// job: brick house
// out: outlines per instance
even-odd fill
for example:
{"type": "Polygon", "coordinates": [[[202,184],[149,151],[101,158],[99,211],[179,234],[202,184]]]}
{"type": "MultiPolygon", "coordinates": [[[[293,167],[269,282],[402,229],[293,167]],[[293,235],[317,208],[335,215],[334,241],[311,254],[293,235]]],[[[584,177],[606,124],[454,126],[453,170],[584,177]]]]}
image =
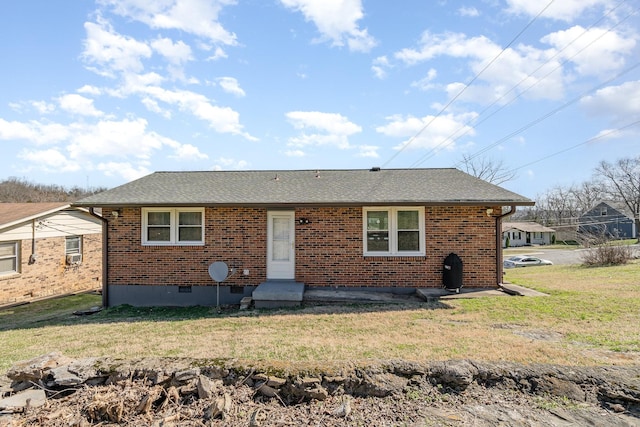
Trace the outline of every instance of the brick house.
{"type": "Polygon", "coordinates": [[[102,223],[100,219],[93,216],[86,210],[61,203],[0,203],[0,306],[17,304],[55,296],[101,289],[102,267],[102,223]]]}
{"type": "Polygon", "coordinates": [[[101,209],[107,225],[108,248],[103,291],[105,305],[216,305],[216,287],[207,270],[213,261],[224,261],[237,272],[226,280],[220,288],[220,300],[224,303],[237,303],[265,281],[292,280],[310,287],[334,287],[409,292],[421,287],[442,287],[443,259],[453,251],[463,259],[465,287],[496,287],[501,280],[501,219],[514,211],[516,206],[533,205],[531,200],[455,169],[372,169],[370,170],[157,172],[119,187],[78,201],[75,205],[101,209]],[[502,206],[511,207],[502,215],[502,206]]]}

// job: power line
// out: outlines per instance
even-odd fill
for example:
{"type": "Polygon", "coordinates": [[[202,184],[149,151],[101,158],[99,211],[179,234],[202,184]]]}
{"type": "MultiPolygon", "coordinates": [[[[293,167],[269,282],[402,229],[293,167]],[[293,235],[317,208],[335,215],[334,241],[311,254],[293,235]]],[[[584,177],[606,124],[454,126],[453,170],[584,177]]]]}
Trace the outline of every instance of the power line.
{"type": "Polygon", "coordinates": [[[555,0],[551,0],[531,21],[524,26],[512,40],[463,87],[453,98],[449,100],[445,106],[441,108],[439,112],[435,115],[412,137],[408,140],[406,144],[402,147],[381,166],[385,167],[410,145],[439,117],[473,84],[505,51],[535,22],[551,5],[555,0]]]}
{"type": "Polygon", "coordinates": [[[514,172],[525,167],[535,164],[548,159],[555,156],[566,152],[574,149],[578,147],[595,141],[606,137],[614,134],[623,130],[640,124],[640,120],[637,120],[622,127],[608,131],[597,136],[562,150],[556,152],[546,156],[525,164],[511,170],[510,172],[514,172]]]}
{"type": "MultiPolygon", "coordinates": [[[[537,80],[506,103],[481,120],[474,123],[475,127],[483,123],[508,106],[538,84],[546,79],[550,75],[576,57],[626,20],[638,11],[636,9],[589,43],[570,57],[566,59],[546,74],[541,78],[537,80]]],[[[622,5],[627,0],[624,0],[588,27],[579,35],[557,52],[550,58],[497,99],[481,111],[478,116],[482,116],[487,111],[503,99],[510,93],[520,86],[524,82],[531,77],[558,56],[565,50],[582,37],[592,28],[622,5]]],[[[460,126],[457,130],[452,133],[441,143],[436,148],[444,145],[446,147],[469,132],[468,130],[454,138],[453,137],[474,121],[470,120],[460,126]],[[450,142],[443,144],[448,141],[450,142]]],[[[413,163],[410,167],[415,167],[423,163],[427,160],[433,157],[436,153],[432,150],[413,163]]],[[[484,149],[471,155],[468,159],[470,160],[487,151],[484,149]]],[[[453,166],[456,167],[461,163],[459,162],[453,166]]]]}

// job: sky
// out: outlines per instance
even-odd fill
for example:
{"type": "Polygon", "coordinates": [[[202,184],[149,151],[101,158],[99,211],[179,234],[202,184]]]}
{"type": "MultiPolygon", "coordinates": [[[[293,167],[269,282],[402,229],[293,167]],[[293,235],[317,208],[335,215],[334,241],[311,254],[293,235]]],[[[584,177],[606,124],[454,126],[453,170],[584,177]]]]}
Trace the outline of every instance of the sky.
{"type": "Polygon", "coordinates": [[[463,167],[462,159],[494,162],[517,175],[501,186],[531,198],[553,187],[577,184],[590,179],[598,162],[640,156],[640,2],[627,0],[399,0],[25,0],[0,3],[0,180],[15,177],[35,183],[87,188],[114,187],[156,171],[401,168],[463,167]]]}

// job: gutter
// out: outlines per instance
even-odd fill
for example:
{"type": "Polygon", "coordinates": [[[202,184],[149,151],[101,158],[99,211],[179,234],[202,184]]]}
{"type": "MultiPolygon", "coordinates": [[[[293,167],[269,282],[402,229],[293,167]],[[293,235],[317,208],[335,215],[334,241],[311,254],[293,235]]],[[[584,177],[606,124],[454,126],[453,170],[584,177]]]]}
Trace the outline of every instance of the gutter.
{"type": "Polygon", "coordinates": [[[495,218],[496,220],[496,275],[497,283],[498,287],[502,287],[503,271],[502,241],[501,222],[503,218],[513,215],[516,211],[516,206],[512,204],[510,211],[500,215],[495,218]]]}
{"type": "Polygon", "coordinates": [[[94,207],[90,207],[89,212],[92,216],[98,218],[102,223],[102,306],[107,309],[108,306],[108,221],[102,216],[95,213],[94,207]]]}

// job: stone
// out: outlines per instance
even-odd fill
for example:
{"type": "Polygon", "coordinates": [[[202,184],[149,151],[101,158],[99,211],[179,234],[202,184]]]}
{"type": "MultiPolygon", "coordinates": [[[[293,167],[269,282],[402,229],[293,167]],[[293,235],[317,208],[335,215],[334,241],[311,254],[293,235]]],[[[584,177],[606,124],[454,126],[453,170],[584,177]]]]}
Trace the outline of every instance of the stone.
{"type": "Polygon", "coordinates": [[[31,389],[14,394],[6,398],[0,399],[0,409],[15,408],[38,407],[44,405],[46,402],[46,395],[43,389],[31,389]]]}
{"type": "Polygon", "coordinates": [[[473,382],[475,377],[478,373],[478,369],[468,361],[464,360],[452,361],[442,362],[434,365],[431,370],[431,376],[439,383],[457,390],[464,390],[473,382]]]}
{"type": "Polygon", "coordinates": [[[53,352],[32,359],[16,363],[7,373],[7,377],[16,382],[25,381],[30,381],[37,382],[44,379],[48,376],[51,370],[60,366],[70,363],[73,360],[57,352],[53,352]]]}
{"type": "Polygon", "coordinates": [[[278,378],[280,377],[270,376],[267,380],[266,384],[271,387],[279,388],[285,385],[287,381],[286,379],[278,378]]]}
{"type": "Polygon", "coordinates": [[[197,387],[198,395],[199,399],[208,399],[212,397],[212,384],[210,379],[203,375],[199,375],[197,383],[197,387]]]}
{"type": "Polygon", "coordinates": [[[540,378],[533,378],[529,381],[534,385],[534,391],[538,394],[549,394],[560,397],[566,397],[572,400],[581,402],[585,401],[585,393],[579,386],[572,382],[549,376],[545,376],[540,378]]]}
{"type": "Polygon", "coordinates": [[[174,379],[178,382],[186,382],[190,381],[194,379],[200,375],[200,370],[197,368],[191,368],[193,369],[189,369],[175,372],[174,377],[174,379]]]}

